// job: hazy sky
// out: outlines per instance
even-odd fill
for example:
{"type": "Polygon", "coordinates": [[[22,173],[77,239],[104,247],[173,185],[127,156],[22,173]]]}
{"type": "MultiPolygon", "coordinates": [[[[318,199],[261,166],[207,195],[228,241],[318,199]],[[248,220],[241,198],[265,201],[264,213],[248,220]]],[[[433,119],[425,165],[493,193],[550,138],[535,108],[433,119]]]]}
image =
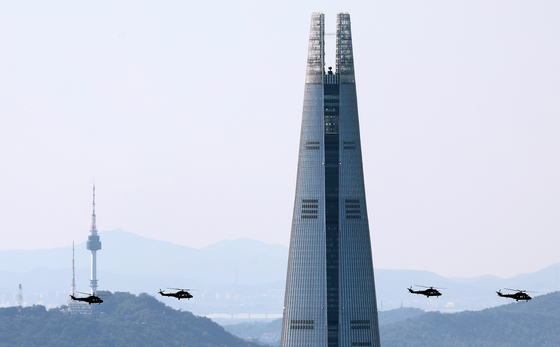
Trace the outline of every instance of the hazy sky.
{"type": "MultiPolygon", "coordinates": [[[[239,2],[217,1],[107,1],[81,2],[3,1],[0,6],[0,250],[63,247],[86,239],[91,221],[91,188],[96,179],[98,230],[122,229],[142,236],[195,247],[242,236],[288,246],[293,208],[310,17],[313,12],[325,12],[327,32],[335,32],[335,14],[343,10],[351,15],[370,227],[376,268],[429,270],[447,276],[471,276],[492,274],[505,277],[535,271],[560,260],[560,1],[363,1],[356,3],[333,1],[252,1],[239,2]]],[[[334,39],[327,39],[327,66],[334,64],[334,39]]]]}

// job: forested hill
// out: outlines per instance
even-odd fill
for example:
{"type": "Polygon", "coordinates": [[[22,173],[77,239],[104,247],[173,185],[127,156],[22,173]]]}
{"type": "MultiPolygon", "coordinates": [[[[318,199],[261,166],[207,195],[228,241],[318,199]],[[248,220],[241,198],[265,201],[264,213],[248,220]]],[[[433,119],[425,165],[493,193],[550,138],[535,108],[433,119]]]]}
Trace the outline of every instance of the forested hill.
{"type": "Polygon", "coordinates": [[[117,292],[103,297],[104,303],[100,305],[93,305],[95,309],[93,315],[71,314],[64,308],[46,310],[42,305],[23,308],[20,312],[16,307],[0,308],[0,346],[24,346],[28,347],[39,346],[101,346],[105,347],[134,346],[242,347],[254,347],[259,345],[247,342],[226,332],[223,328],[209,319],[195,316],[191,312],[175,310],[146,294],[135,295],[117,292]]]}
{"type": "MultiPolygon", "coordinates": [[[[382,347],[461,347],[465,346],[474,347],[535,347],[560,346],[560,291],[550,294],[539,296],[528,302],[516,302],[509,299],[503,299],[505,303],[511,300],[511,303],[480,311],[465,311],[457,313],[445,314],[438,312],[427,312],[412,308],[404,308],[379,312],[379,322],[382,347]]],[[[244,323],[226,326],[226,330],[240,337],[276,346],[280,346],[281,319],[266,323],[244,323]]]]}
{"type": "Polygon", "coordinates": [[[451,314],[444,314],[437,312],[430,312],[414,318],[381,327],[381,341],[383,347],[461,347],[465,346],[490,347],[499,347],[503,346],[514,347],[556,347],[560,345],[560,291],[545,295],[539,296],[528,302],[522,301],[480,311],[467,311],[451,314]]]}

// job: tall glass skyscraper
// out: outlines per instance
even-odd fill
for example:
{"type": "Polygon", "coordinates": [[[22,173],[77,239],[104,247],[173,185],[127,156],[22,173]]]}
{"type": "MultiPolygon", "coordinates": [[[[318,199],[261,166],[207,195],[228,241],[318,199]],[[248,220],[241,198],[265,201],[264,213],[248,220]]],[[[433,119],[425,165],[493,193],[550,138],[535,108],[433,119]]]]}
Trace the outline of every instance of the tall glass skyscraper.
{"type": "Polygon", "coordinates": [[[337,16],[336,37],[336,68],[325,70],[324,57],[324,15],[316,12],[312,15],[310,35],[295,200],[292,225],[282,330],[282,347],[323,347],[380,346],[373,267],[362,163],[350,20],[349,14],[340,12],[337,16]]]}

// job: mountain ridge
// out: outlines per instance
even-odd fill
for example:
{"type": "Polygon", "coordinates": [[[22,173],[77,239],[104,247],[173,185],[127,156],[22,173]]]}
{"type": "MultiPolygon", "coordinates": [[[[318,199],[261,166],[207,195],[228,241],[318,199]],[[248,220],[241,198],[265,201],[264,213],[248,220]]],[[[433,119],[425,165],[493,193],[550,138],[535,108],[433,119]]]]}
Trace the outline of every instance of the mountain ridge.
{"type": "MultiPolygon", "coordinates": [[[[242,312],[249,309],[261,312],[281,312],[288,257],[288,247],[245,238],[221,241],[199,249],[147,238],[119,229],[101,232],[102,250],[98,252],[98,276],[101,289],[129,291],[136,293],[143,291],[157,295],[157,288],[182,287],[199,289],[196,302],[191,303],[197,314],[216,313],[201,310],[219,310],[222,306],[225,312],[242,312]],[[208,300],[213,297],[212,305],[208,300]]],[[[496,296],[495,291],[504,288],[514,288],[539,291],[538,295],[560,289],[558,277],[560,266],[559,262],[531,274],[522,274],[506,279],[488,275],[473,278],[445,277],[429,271],[381,269],[375,269],[376,290],[379,308],[387,310],[400,307],[415,307],[430,311],[454,312],[465,310],[478,310],[504,304],[504,299],[496,296]],[[438,299],[409,294],[406,288],[416,285],[449,288],[442,290],[443,296],[438,299]]],[[[72,247],[46,249],[0,251],[0,292],[3,304],[14,301],[14,289],[21,283],[30,295],[30,302],[44,302],[49,305],[59,305],[62,299],[61,294],[68,291],[71,279],[72,247]]],[[[76,281],[81,291],[89,291],[89,277],[90,254],[83,242],[76,246],[76,281]]]]}

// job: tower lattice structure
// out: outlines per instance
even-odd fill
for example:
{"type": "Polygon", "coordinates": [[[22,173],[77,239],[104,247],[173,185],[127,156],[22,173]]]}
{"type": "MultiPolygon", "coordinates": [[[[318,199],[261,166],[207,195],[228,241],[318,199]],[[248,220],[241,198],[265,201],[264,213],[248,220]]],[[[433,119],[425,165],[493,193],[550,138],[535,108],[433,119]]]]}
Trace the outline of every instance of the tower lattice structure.
{"type": "Polygon", "coordinates": [[[71,294],[73,297],[76,293],[75,274],[75,252],[74,243],[73,241],[72,250],[72,273],[71,290],[71,294]]]}
{"type": "Polygon", "coordinates": [[[282,329],[281,347],[309,346],[322,347],[380,346],[373,264],[362,161],[350,17],[347,13],[338,13],[336,27],[336,69],[324,70],[325,42],[324,14],[314,13],[311,21],[296,188],[291,234],[282,329]]]}
{"type": "Polygon", "coordinates": [[[18,310],[20,310],[22,309],[24,304],[23,297],[22,285],[20,284],[19,283],[18,289],[17,306],[18,310]]]}
{"type": "MultiPolygon", "coordinates": [[[[70,296],[67,301],[68,310],[73,314],[91,314],[92,310],[92,307],[84,302],[72,300],[70,296]]],[[[74,296],[76,295],[75,272],[75,252],[74,243],[73,241],[72,252],[72,272],[71,291],[70,295],[74,296]]]]}

